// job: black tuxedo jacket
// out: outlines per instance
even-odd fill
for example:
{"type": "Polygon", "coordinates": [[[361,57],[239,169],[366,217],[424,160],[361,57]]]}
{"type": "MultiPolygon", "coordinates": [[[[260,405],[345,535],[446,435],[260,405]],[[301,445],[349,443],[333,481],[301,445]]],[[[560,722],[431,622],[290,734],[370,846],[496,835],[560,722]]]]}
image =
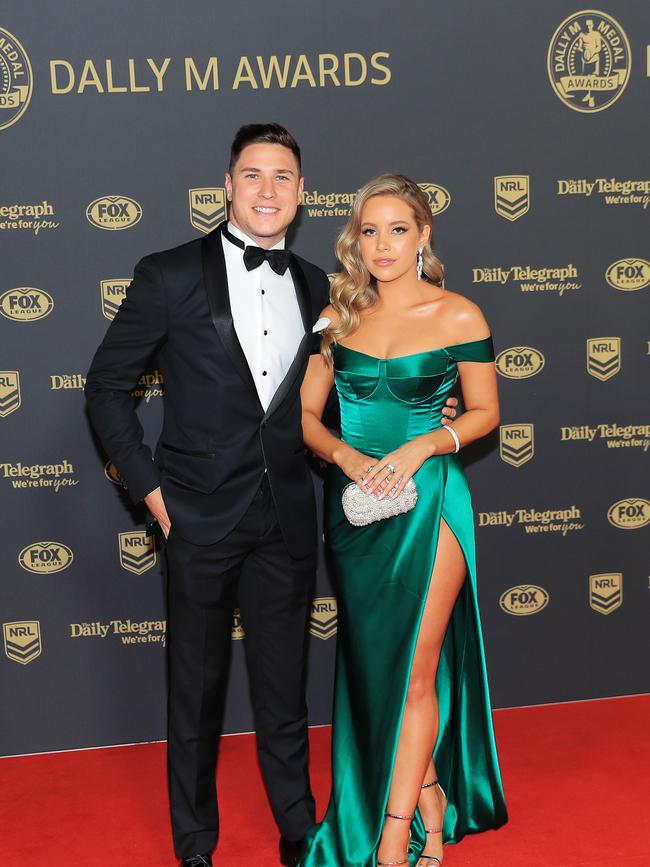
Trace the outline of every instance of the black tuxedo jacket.
{"type": "Polygon", "coordinates": [[[111,460],[115,463],[133,500],[137,502],[160,485],[175,533],[196,544],[205,545],[219,541],[235,526],[251,502],[266,469],[285,542],[293,557],[307,556],[316,544],[315,508],[312,481],[303,450],[299,391],[312,345],[312,327],[328,298],[328,278],[322,270],[293,254],[290,267],[305,330],[295,358],[266,412],[260,403],[255,385],[232,321],[221,232],[223,224],[205,237],[143,258],[136,267],[133,282],[90,366],[85,389],[91,420],[111,460]],[[164,380],[164,424],[154,456],[144,440],[131,393],[145,367],[155,355],[164,380]]]}

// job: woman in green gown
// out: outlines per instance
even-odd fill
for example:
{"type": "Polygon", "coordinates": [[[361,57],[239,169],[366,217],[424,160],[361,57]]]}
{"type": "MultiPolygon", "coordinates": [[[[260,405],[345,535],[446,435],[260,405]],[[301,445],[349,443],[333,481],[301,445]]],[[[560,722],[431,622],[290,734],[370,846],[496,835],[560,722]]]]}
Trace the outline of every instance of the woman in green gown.
{"type": "Polygon", "coordinates": [[[310,449],[329,463],[326,487],[326,540],[332,555],[339,616],[333,733],[333,789],[325,819],[309,833],[299,867],[369,867],[404,864],[431,867],[442,864],[444,842],[458,842],[465,834],[501,826],[507,818],[495,744],[477,598],[473,510],[465,475],[456,451],[497,427],[499,413],[492,341],[486,321],[476,304],[442,287],[443,268],[430,249],[432,221],[427,199],[417,185],[403,176],[381,175],[360,189],[347,224],[336,244],[342,269],[332,283],[332,303],[321,315],[329,320],[309,364],[302,390],[304,440],[310,449]],[[351,481],[375,498],[396,497],[412,477],[419,497],[413,510],[359,527],[349,524],[341,505],[341,492],[351,481]],[[466,410],[453,425],[441,423],[441,408],[459,376],[466,410]],[[320,421],[332,385],[337,391],[341,414],[341,438],[334,436],[320,421]]]}

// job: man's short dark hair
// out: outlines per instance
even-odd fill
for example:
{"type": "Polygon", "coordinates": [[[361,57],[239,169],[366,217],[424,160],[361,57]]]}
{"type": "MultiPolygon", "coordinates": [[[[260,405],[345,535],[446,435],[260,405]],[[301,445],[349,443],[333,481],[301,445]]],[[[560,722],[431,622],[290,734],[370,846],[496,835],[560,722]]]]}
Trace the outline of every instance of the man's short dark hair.
{"type": "Polygon", "coordinates": [[[232,170],[244,148],[250,145],[260,143],[277,144],[290,149],[296,158],[300,172],[301,170],[301,154],[300,149],[296,141],[286,128],[276,123],[266,123],[262,124],[246,124],[239,128],[232,143],[230,156],[229,171],[232,170]]]}

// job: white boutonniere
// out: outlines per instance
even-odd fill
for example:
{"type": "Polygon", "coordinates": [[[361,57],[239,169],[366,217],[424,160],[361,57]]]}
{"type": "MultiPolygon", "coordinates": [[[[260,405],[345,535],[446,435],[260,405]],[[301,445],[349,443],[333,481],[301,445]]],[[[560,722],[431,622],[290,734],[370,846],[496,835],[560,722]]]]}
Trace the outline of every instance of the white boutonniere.
{"type": "Polygon", "coordinates": [[[326,317],[321,317],[314,325],[312,329],[312,333],[318,333],[325,330],[331,324],[331,320],[326,317]]]}

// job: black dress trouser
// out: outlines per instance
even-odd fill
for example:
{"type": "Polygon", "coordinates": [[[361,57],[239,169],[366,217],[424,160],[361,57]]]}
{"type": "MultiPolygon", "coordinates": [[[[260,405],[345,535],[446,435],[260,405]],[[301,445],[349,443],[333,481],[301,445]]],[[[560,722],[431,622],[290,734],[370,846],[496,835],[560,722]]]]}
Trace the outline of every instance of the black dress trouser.
{"type": "Polygon", "coordinates": [[[239,604],[245,635],[245,651],[261,770],[275,819],[283,836],[295,841],[315,822],[315,808],[308,775],[308,741],[305,684],[307,620],[314,587],[316,553],[298,561],[288,554],[281,533],[266,475],[243,519],[225,538],[213,545],[199,547],[175,535],[173,525],[167,543],[168,578],[169,664],[168,751],[170,802],[175,850],[179,858],[212,851],[217,841],[219,825],[215,775],[230,658],[233,609],[239,604]]]}

